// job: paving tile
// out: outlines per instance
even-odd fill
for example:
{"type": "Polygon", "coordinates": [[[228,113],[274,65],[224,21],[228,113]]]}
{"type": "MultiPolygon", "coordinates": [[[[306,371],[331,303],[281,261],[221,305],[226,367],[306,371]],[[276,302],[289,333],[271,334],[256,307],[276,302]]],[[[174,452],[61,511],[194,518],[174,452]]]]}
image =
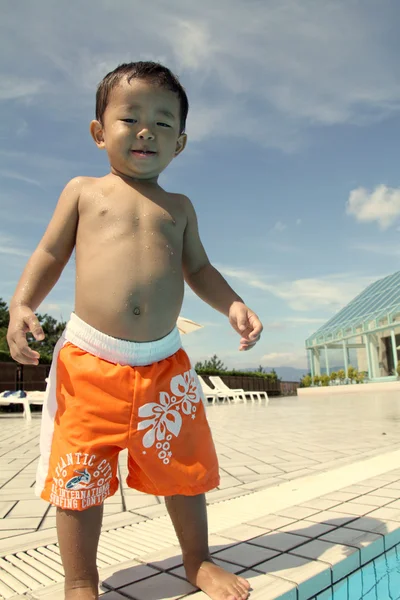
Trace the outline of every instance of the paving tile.
{"type": "Polygon", "coordinates": [[[346,502],[342,504],[337,505],[334,509],[334,511],[339,513],[343,513],[347,515],[352,515],[363,516],[367,514],[373,510],[373,506],[365,504],[359,504],[355,501],[351,502],[346,502]]]}
{"type": "Polygon", "coordinates": [[[332,543],[355,547],[360,550],[360,554],[361,566],[385,552],[383,536],[374,533],[360,531],[343,527],[323,535],[318,539],[332,543]]]}
{"type": "Polygon", "coordinates": [[[146,561],[148,565],[165,571],[181,566],[183,562],[180,546],[176,544],[175,546],[171,546],[162,550],[155,551],[147,555],[146,556],[146,561]]]}
{"type": "Polygon", "coordinates": [[[253,566],[277,555],[277,552],[258,546],[253,545],[246,543],[242,543],[222,551],[216,552],[213,556],[220,559],[237,564],[244,567],[253,567],[253,566]]]}
{"type": "Polygon", "coordinates": [[[263,532],[262,528],[246,524],[245,524],[218,532],[220,535],[229,539],[240,541],[247,541],[266,533],[271,530],[265,529],[263,532]]]}
{"type": "Polygon", "coordinates": [[[268,515],[268,516],[260,518],[247,522],[247,524],[269,530],[275,530],[290,524],[296,522],[296,519],[278,516],[276,515],[268,515]]]}
{"type": "Polygon", "coordinates": [[[391,487],[392,486],[387,486],[389,487],[383,487],[378,489],[373,492],[373,494],[377,496],[381,496],[387,498],[391,498],[394,500],[396,500],[400,498],[400,489],[391,487]]]}
{"type": "Polygon", "coordinates": [[[277,511],[276,512],[277,515],[298,520],[304,519],[321,511],[317,510],[319,509],[300,507],[302,506],[293,507],[277,511]]]}
{"type": "Polygon", "coordinates": [[[11,529],[17,529],[21,530],[26,529],[37,529],[40,523],[41,518],[29,518],[9,519],[8,518],[0,520],[0,531],[3,531],[11,529]]]}
{"type": "MultiPolygon", "coordinates": [[[[396,490],[400,490],[400,480],[392,482],[390,482],[386,487],[391,489],[393,490],[398,489],[396,490]]],[[[380,491],[381,491],[386,488],[381,488],[380,491]]],[[[400,491],[399,494],[400,496],[400,491]]]]}
{"type": "Polygon", "coordinates": [[[346,514],[338,512],[332,510],[330,511],[323,511],[311,516],[306,520],[318,523],[324,523],[331,524],[337,526],[342,526],[351,521],[356,519],[360,515],[354,514],[346,514]]]}
{"type": "Polygon", "coordinates": [[[147,600],[151,599],[170,600],[176,600],[196,590],[190,583],[182,580],[182,579],[166,573],[162,573],[119,589],[120,592],[129,596],[130,594],[137,600],[147,600]]]}
{"type": "Polygon", "coordinates": [[[358,484],[349,486],[340,490],[341,492],[350,493],[355,493],[359,495],[362,495],[374,490],[380,486],[363,486],[361,482],[358,484]]]}
{"type": "Polygon", "coordinates": [[[346,528],[353,529],[360,531],[375,533],[383,536],[384,546],[386,551],[400,543],[400,523],[382,517],[379,519],[373,519],[369,517],[363,517],[346,525],[346,528]]]}
{"type": "Polygon", "coordinates": [[[306,508],[315,509],[319,511],[328,510],[339,504],[342,500],[339,501],[331,499],[323,498],[318,499],[310,500],[299,506],[306,508]]]}
{"type": "Polygon", "coordinates": [[[7,502],[0,502],[0,517],[1,519],[5,517],[11,510],[15,505],[16,503],[16,501],[9,501],[7,502]]]}
{"type": "Polygon", "coordinates": [[[375,493],[371,493],[373,494],[368,494],[364,496],[357,497],[357,504],[362,504],[372,506],[378,508],[391,504],[393,499],[375,495],[375,493]]]}
{"type": "Polygon", "coordinates": [[[257,566],[255,570],[284,579],[298,585],[298,600],[307,600],[323,589],[331,585],[331,570],[328,564],[321,562],[311,560],[290,554],[283,554],[257,566]]]}
{"type": "Polygon", "coordinates": [[[278,552],[285,552],[309,541],[309,538],[280,531],[275,531],[252,540],[249,543],[267,548],[269,548],[278,552]]]}
{"type": "Polygon", "coordinates": [[[314,523],[310,521],[306,520],[302,520],[294,523],[290,525],[284,527],[279,530],[281,532],[285,532],[306,537],[307,538],[316,538],[328,532],[333,530],[335,528],[333,525],[329,525],[325,523],[314,523]]]}
{"type": "Polygon", "coordinates": [[[400,508],[390,508],[387,506],[385,506],[369,513],[368,516],[372,519],[388,519],[394,521],[400,521],[400,508]]]}
{"type": "Polygon", "coordinates": [[[40,499],[34,499],[30,500],[20,500],[6,518],[10,519],[32,517],[42,518],[48,509],[49,505],[48,503],[40,499]]]}
{"type": "Polygon", "coordinates": [[[115,572],[104,578],[102,575],[102,583],[105,588],[117,589],[158,574],[160,572],[150,566],[141,564],[136,561],[132,561],[132,566],[120,569],[117,565],[113,568],[115,572]]]}
{"type": "Polygon", "coordinates": [[[358,549],[335,543],[335,544],[319,540],[313,540],[291,551],[291,553],[307,558],[316,560],[328,563],[331,567],[332,571],[332,578],[333,582],[338,581],[355,570],[360,567],[360,554],[358,549]]]}
{"type": "Polygon", "coordinates": [[[341,503],[348,501],[351,501],[359,496],[359,494],[350,493],[341,491],[335,491],[337,492],[332,492],[325,495],[320,498],[322,500],[326,499],[329,500],[337,500],[336,504],[341,503]]]}

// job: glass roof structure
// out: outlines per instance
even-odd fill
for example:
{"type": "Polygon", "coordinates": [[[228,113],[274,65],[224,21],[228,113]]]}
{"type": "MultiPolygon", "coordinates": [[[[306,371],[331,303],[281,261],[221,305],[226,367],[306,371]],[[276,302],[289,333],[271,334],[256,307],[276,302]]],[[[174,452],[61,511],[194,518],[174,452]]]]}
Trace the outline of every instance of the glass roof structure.
{"type": "Polygon", "coordinates": [[[400,315],[400,271],[375,282],[370,285],[347,305],[336,314],[329,321],[306,340],[306,347],[311,348],[319,346],[330,345],[360,335],[396,326],[400,328],[400,322],[396,320],[396,316],[400,315]]]}

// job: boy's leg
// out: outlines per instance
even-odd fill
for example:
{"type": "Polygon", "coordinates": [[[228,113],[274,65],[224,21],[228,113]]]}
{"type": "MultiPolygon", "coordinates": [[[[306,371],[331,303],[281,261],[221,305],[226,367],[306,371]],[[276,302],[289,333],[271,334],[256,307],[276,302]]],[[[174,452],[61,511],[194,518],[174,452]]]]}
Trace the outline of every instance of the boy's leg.
{"type": "Polygon", "coordinates": [[[98,574],[96,562],[97,550],[101,528],[103,512],[103,504],[81,511],[57,509],[57,532],[61,556],[65,574],[65,600],[98,600],[98,574]]]}
{"type": "Polygon", "coordinates": [[[165,498],[166,505],[181,546],[184,564],[188,580],[194,585],[200,588],[214,600],[245,600],[249,594],[250,584],[244,579],[225,571],[212,562],[208,544],[208,535],[207,512],[205,494],[196,496],[171,496],[165,498]]]}

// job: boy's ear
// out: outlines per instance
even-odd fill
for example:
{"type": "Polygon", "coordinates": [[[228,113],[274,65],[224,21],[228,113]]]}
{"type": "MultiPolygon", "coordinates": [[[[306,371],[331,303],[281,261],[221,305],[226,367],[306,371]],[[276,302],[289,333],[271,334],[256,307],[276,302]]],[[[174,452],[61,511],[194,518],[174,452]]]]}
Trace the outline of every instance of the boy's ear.
{"type": "Polygon", "coordinates": [[[180,135],[177,141],[175,153],[175,157],[179,155],[185,148],[187,143],[187,134],[184,133],[180,135]]]}
{"type": "Polygon", "coordinates": [[[103,127],[102,126],[100,122],[96,120],[93,120],[90,124],[90,131],[91,135],[95,142],[98,148],[103,149],[105,148],[104,133],[103,127]]]}

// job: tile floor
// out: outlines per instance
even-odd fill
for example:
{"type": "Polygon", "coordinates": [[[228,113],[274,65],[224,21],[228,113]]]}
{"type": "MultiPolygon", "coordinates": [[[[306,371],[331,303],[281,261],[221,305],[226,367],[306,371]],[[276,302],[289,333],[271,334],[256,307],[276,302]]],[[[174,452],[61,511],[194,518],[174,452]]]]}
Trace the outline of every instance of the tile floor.
{"type": "MultiPolygon", "coordinates": [[[[298,506],[279,509],[266,516],[250,519],[218,532],[219,542],[214,556],[230,569],[248,575],[253,589],[251,599],[308,600],[355,568],[400,541],[400,470],[395,470],[307,501],[298,506]]],[[[228,507],[231,499],[248,494],[249,502],[261,491],[299,478],[321,473],[399,449],[400,408],[396,394],[380,394],[375,397],[327,398],[322,401],[293,398],[271,400],[268,406],[256,404],[209,406],[208,414],[221,464],[221,487],[208,495],[209,504],[228,507]]],[[[32,495],[38,454],[39,417],[28,425],[19,417],[0,415],[0,541],[24,540],[30,532],[51,531],[55,524],[54,509],[32,495]]],[[[194,591],[184,580],[177,547],[170,540],[152,564],[150,552],[124,568],[104,565],[105,600],[121,600],[128,597],[138,600],[171,600],[184,597],[194,591]]],[[[106,502],[106,513],[110,519],[125,514],[133,523],[163,517],[166,508],[160,498],[147,496],[125,488],[124,479],[126,475],[125,456],[121,456],[119,468],[122,485],[119,493],[106,502]]],[[[63,593],[45,587],[33,597],[61,599],[63,593]]],[[[53,565],[56,546],[47,548],[53,565]]],[[[200,591],[189,596],[195,600],[206,598],[200,591]]]]}

